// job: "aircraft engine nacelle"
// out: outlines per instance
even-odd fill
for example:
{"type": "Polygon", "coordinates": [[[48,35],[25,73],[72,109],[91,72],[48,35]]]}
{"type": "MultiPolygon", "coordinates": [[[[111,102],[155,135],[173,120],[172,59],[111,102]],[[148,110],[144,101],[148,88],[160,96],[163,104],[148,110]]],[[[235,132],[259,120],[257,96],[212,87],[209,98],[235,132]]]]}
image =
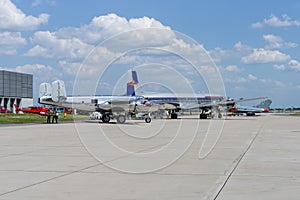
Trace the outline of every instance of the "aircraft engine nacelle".
{"type": "Polygon", "coordinates": [[[65,85],[63,81],[62,80],[58,80],[53,82],[52,83],[52,100],[55,102],[61,102],[65,101],[67,97],[66,92],[65,85]]]}
{"type": "Polygon", "coordinates": [[[39,96],[40,98],[44,96],[51,96],[52,92],[52,88],[50,84],[48,83],[42,83],[41,85],[40,83],[39,90],[39,96]]]}

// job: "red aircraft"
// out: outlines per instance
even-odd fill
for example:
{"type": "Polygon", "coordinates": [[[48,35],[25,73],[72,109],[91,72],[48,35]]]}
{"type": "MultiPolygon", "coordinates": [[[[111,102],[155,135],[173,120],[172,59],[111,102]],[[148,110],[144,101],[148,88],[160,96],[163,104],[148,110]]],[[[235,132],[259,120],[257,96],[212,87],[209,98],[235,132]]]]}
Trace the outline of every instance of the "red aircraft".
{"type": "Polygon", "coordinates": [[[11,113],[11,111],[6,108],[2,106],[0,106],[0,113],[11,113]]]}
{"type": "Polygon", "coordinates": [[[15,103],[14,105],[16,112],[17,115],[20,112],[24,113],[28,113],[39,114],[45,116],[47,111],[51,109],[44,107],[42,107],[32,106],[24,108],[22,108],[20,109],[15,103]]]}

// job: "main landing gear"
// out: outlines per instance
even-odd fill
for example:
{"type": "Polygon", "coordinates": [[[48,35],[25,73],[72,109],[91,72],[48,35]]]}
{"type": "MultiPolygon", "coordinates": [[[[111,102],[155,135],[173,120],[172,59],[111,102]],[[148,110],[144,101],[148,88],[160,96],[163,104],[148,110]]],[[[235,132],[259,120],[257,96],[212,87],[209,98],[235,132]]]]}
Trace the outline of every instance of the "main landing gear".
{"type": "Polygon", "coordinates": [[[211,118],[215,118],[216,116],[220,119],[223,117],[221,113],[220,109],[215,109],[217,110],[211,110],[213,111],[209,114],[206,113],[209,111],[205,110],[202,110],[201,114],[199,116],[200,119],[207,119],[210,114],[211,118]]]}
{"type": "MultiPolygon", "coordinates": [[[[118,124],[123,124],[126,122],[126,118],[125,115],[119,114],[121,115],[117,115],[116,118],[118,124]]],[[[111,115],[109,114],[103,114],[102,117],[102,122],[105,123],[109,123],[111,118],[111,115]]]]}
{"type": "Polygon", "coordinates": [[[116,119],[118,124],[124,124],[126,121],[126,119],[125,115],[118,115],[116,119]]]}
{"type": "Polygon", "coordinates": [[[178,118],[178,114],[174,111],[176,110],[169,110],[168,113],[171,119],[177,119],[178,118]]]}
{"type": "Polygon", "coordinates": [[[207,119],[208,118],[208,114],[202,113],[201,113],[199,117],[201,119],[207,119]]]}
{"type": "Polygon", "coordinates": [[[171,119],[177,119],[178,118],[178,114],[174,113],[171,113],[171,119]]]}
{"type": "Polygon", "coordinates": [[[145,120],[146,123],[150,123],[151,122],[151,118],[150,117],[146,117],[145,120]]]}
{"type": "Polygon", "coordinates": [[[102,117],[102,122],[105,123],[109,123],[109,122],[111,118],[109,114],[103,114],[102,117]]]}

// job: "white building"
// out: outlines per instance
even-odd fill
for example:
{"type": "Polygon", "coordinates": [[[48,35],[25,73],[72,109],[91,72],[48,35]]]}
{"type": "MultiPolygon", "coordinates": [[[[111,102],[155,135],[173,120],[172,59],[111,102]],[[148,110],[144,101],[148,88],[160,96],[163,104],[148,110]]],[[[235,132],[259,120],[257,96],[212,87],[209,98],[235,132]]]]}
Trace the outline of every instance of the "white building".
{"type": "Polygon", "coordinates": [[[0,106],[2,106],[10,110],[11,111],[15,111],[14,108],[14,104],[18,105],[20,107],[25,107],[32,106],[33,104],[33,75],[31,74],[27,74],[21,73],[2,70],[0,70],[0,106]]]}

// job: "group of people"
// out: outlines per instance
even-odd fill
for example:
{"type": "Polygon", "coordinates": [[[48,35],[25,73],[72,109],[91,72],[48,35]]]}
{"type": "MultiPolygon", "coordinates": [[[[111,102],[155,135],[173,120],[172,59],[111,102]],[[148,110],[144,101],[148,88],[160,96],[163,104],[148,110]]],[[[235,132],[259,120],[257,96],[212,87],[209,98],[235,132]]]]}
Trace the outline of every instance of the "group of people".
{"type": "MultiPolygon", "coordinates": [[[[52,115],[52,123],[58,123],[58,120],[59,114],[56,109],[55,107],[52,115]]],[[[50,123],[51,119],[51,112],[49,108],[46,113],[47,124],[50,123]]]]}

